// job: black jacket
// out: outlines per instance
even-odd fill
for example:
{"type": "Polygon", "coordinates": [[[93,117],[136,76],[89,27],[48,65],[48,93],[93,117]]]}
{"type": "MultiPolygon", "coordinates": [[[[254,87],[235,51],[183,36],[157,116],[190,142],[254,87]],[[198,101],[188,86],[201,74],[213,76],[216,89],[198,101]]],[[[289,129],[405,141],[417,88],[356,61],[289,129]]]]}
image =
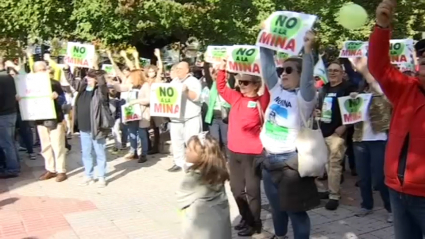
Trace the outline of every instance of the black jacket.
{"type": "MultiPolygon", "coordinates": [[[[103,80],[98,80],[98,84],[95,88],[91,102],[90,116],[86,118],[91,121],[91,132],[93,139],[99,139],[107,137],[110,131],[114,124],[115,119],[109,107],[109,103],[108,90],[106,84],[103,77],[103,80]]],[[[79,93],[85,90],[87,86],[86,80],[82,80],[77,82],[74,81],[75,85],[73,86],[79,93]]],[[[73,127],[73,132],[75,132],[78,127],[78,120],[75,120],[77,114],[78,104],[75,104],[73,111],[74,118],[73,127]]],[[[78,94],[75,102],[78,102],[78,94]]]]}
{"type": "Polygon", "coordinates": [[[8,75],[6,71],[0,71],[0,115],[6,115],[16,113],[17,111],[16,91],[15,84],[14,80],[12,76],[8,75]]]}
{"type": "Polygon", "coordinates": [[[316,186],[314,177],[305,177],[301,178],[298,172],[298,156],[285,161],[278,165],[274,164],[271,167],[267,159],[263,161],[263,166],[271,175],[273,183],[278,184],[278,189],[280,204],[280,208],[282,211],[299,212],[311,210],[320,205],[320,197],[316,186]]]}

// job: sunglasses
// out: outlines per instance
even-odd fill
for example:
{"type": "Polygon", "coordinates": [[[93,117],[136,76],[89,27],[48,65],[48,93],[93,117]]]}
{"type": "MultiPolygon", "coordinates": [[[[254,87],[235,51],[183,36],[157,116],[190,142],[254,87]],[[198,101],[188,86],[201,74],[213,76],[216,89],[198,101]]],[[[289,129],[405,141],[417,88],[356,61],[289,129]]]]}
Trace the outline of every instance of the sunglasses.
{"type": "Polygon", "coordinates": [[[239,80],[239,85],[243,86],[247,86],[252,82],[250,81],[249,81],[239,80]]]}
{"type": "Polygon", "coordinates": [[[288,75],[292,73],[293,71],[294,73],[294,69],[292,67],[288,66],[289,67],[282,67],[282,73],[280,74],[286,73],[288,75]]]}

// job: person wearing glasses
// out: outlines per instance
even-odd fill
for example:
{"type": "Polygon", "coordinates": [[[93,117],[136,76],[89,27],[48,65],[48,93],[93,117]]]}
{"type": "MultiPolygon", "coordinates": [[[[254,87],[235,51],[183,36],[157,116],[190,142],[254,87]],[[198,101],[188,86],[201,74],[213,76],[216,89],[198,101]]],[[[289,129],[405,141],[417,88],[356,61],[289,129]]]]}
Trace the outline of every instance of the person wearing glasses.
{"type": "Polygon", "coordinates": [[[241,74],[236,77],[239,87],[239,91],[229,88],[226,81],[227,77],[226,66],[225,60],[218,68],[216,83],[219,95],[231,106],[230,109],[228,124],[228,146],[229,154],[230,186],[241,216],[241,221],[235,228],[238,232],[238,236],[250,236],[256,233],[260,233],[262,229],[261,218],[260,220],[261,204],[260,176],[256,170],[256,163],[262,156],[263,147],[259,137],[263,120],[264,111],[269,103],[270,97],[268,90],[265,90],[264,94],[260,96],[259,92],[262,85],[262,77],[244,74],[241,74]]]}
{"type": "Polygon", "coordinates": [[[328,67],[327,72],[328,70],[329,83],[324,85],[319,94],[319,107],[316,111],[316,117],[320,117],[321,121],[320,125],[323,135],[330,150],[329,155],[328,180],[328,192],[321,193],[321,198],[330,198],[325,207],[328,210],[335,210],[339,207],[340,191],[340,187],[343,175],[342,174],[343,170],[342,163],[345,157],[346,145],[347,126],[343,125],[337,99],[338,97],[347,96],[352,92],[356,92],[357,88],[352,82],[343,80],[344,75],[345,73],[342,65],[337,61],[333,61],[328,67]]]}

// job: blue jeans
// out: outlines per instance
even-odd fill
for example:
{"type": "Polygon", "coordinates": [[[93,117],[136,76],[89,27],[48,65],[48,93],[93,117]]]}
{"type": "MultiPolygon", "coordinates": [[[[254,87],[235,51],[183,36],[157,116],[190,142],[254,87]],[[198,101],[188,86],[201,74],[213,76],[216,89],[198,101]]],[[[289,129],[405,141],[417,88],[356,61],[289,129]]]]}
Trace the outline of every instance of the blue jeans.
{"type": "Polygon", "coordinates": [[[361,142],[354,142],[353,146],[356,163],[356,167],[359,178],[359,184],[362,200],[361,207],[369,210],[373,209],[374,203],[373,198],[372,185],[379,190],[385,209],[389,212],[391,212],[391,207],[389,197],[388,187],[385,185],[384,178],[384,165],[385,155],[386,141],[363,141],[361,142]]]}
{"type": "Polygon", "coordinates": [[[34,145],[33,138],[33,134],[31,128],[29,124],[29,121],[22,121],[21,117],[18,113],[17,120],[17,121],[19,129],[20,145],[25,147],[26,149],[28,154],[30,154],[34,153],[33,150],[33,143],[34,145]]]}
{"type": "Polygon", "coordinates": [[[391,204],[394,220],[395,239],[422,239],[425,234],[425,197],[414,196],[398,192],[390,188],[389,191],[391,204]]]}
{"type": "Polygon", "coordinates": [[[133,121],[127,123],[130,139],[130,149],[132,153],[137,154],[137,138],[139,138],[141,143],[142,148],[142,152],[141,154],[142,156],[146,156],[148,152],[148,137],[147,128],[139,128],[139,122],[137,121],[133,121]]]}
{"type": "Polygon", "coordinates": [[[90,177],[88,178],[93,178],[94,165],[92,152],[93,147],[96,155],[97,175],[98,178],[105,178],[106,167],[107,165],[105,148],[106,144],[106,138],[102,138],[100,139],[94,140],[90,132],[80,132],[80,136],[82,152],[82,160],[84,165],[85,171],[85,176],[90,177]]]}
{"type": "MultiPolygon", "coordinates": [[[[286,235],[288,230],[288,218],[290,218],[292,225],[295,239],[310,239],[310,229],[311,227],[309,215],[305,212],[291,212],[281,211],[280,207],[278,187],[272,180],[272,178],[268,170],[264,169],[263,170],[262,174],[263,178],[264,189],[272,210],[273,226],[274,224],[275,235],[280,237],[286,235]]],[[[266,156],[272,166],[274,162],[275,163],[280,163],[293,157],[297,152],[291,152],[293,153],[281,154],[267,154],[266,156]]]]}
{"type": "Polygon", "coordinates": [[[15,143],[15,129],[17,114],[13,113],[8,115],[0,115],[0,148],[3,149],[5,159],[4,160],[4,164],[5,166],[1,173],[10,174],[20,174],[20,165],[17,150],[15,143]]]}

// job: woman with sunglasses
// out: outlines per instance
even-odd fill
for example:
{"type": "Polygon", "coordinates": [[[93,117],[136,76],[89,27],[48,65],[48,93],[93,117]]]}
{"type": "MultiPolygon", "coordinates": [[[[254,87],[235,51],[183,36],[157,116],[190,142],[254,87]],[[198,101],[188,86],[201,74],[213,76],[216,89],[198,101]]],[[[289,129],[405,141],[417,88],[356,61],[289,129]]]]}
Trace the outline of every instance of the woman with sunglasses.
{"type": "Polygon", "coordinates": [[[277,75],[273,51],[265,48],[260,48],[262,73],[271,95],[271,101],[265,113],[265,124],[262,128],[260,138],[265,150],[266,158],[263,163],[263,180],[265,192],[271,206],[275,233],[274,238],[286,238],[288,230],[288,218],[290,218],[293,227],[295,239],[308,239],[310,235],[310,220],[307,211],[319,205],[320,201],[314,179],[309,177],[300,178],[297,169],[298,160],[295,142],[302,124],[301,113],[307,119],[312,115],[316,102],[316,93],[314,75],[314,63],[312,51],[315,34],[309,30],[304,37],[304,53],[302,59],[293,57],[286,59],[283,65],[283,72],[280,79],[277,75]]]}
{"type": "Polygon", "coordinates": [[[261,207],[260,175],[256,171],[257,160],[261,157],[263,149],[259,136],[261,130],[263,110],[267,107],[270,99],[269,93],[266,89],[264,94],[260,96],[258,93],[262,85],[261,77],[249,75],[239,75],[238,82],[241,91],[239,92],[226,86],[226,64],[224,61],[219,67],[216,80],[218,93],[231,107],[228,123],[228,139],[230,182],[231,189],[236,201],[241,217],[241,221],[235,228],[238,232],[238,236],[251,236],[256,233],[261,233],[262,226],[260,217],[261,207]]]}

